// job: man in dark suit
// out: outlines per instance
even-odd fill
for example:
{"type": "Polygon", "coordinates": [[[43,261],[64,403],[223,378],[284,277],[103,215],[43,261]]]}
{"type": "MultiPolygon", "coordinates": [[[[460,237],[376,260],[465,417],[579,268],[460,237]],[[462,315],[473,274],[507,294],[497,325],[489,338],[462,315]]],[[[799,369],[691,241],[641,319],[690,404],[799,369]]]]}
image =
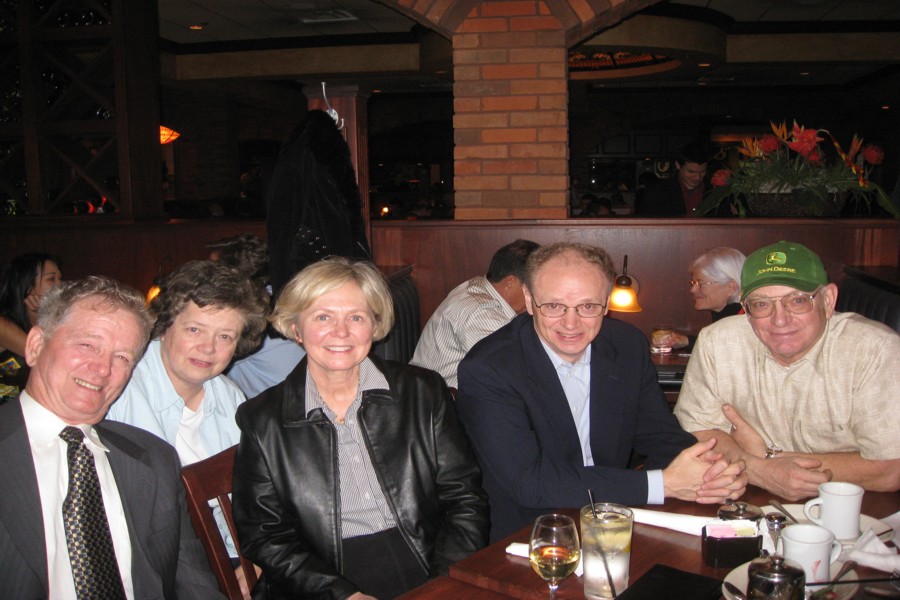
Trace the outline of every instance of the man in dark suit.
{"type": "Polygon", "coordinates": [[[638,505],[663,502],[667,496],[710,504],[741,496],[747,484],[743,463],[728,464],[710,443],[699,443],[678,425],[659,388],[645,337],[635,328],[622,322],[604,319],[614,276],[611,260],[603,249],[583,244],[559,243],[537,249],[529,258],[524,289],[528,311],[475,346],[459,366],[458,412],[480,461],[491,505],[492,541],[504,537],[547,511],[587,504],[589,489],[598,501],[638,505]],[[632,470],[627,467],[633,451],[646,457],[643,470],[632,470]]]}
{"type": "Polygon", "coordinates": [[[151,322],[140,293],[106,278],[94,277],[57,286],[42,302],[38,322],[27,335],[25,358],[32,370],[21,397],[0,408],[0,481],[4,484],[0,499],[0,598],[20,599],[119,598],[193,599],[200,600],[223,599],[187,515],[178,459],[172,447],[142,430],[118,423],[100,422],[129,379],[147,343],[151,322]],[[87,566],[71,522],[84,530],[97,526],[103,543],[91,544],[91,559],[97,561],[87,566]],[[102,498],[93,512],[72,498],[91,496],[76,482],[91,479],[93,491],[102,498]],[[99,593],[96,577],[99,570],[112,593],[99,593]],[[71,478],[70,474],[87,464],[89,474],[71,478]],[[96,545],[112,551],[97,559],[96,545]],[[88,512],[94,517],[87,526],[81,517],[88,512]]]}

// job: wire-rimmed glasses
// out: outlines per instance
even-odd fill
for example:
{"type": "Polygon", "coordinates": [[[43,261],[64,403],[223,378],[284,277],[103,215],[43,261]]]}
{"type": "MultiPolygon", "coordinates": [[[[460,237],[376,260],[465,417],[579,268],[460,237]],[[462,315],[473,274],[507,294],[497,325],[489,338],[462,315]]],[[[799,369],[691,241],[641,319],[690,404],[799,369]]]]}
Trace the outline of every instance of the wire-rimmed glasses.
{"type": "Polygon", "coordinates": [[[793,292],[780,297],[760,297],[748,299],[741,303],[744,309],[751,318],[765,318],[771,316],[774,312],[776,302],[780,302],[783,308],[788,312],[792,314],[804,314],[810,312],[814,305],[815,298],[822,288],[818,288],[815,292],[811,294],[803,292],[793,292]]]}
{"type": "Polygon", "coordinates": [[[564,304],[556,302],[551,302],[539,304],[532,300],[533,306],[537,308],[543,316],[550,318],[559,318],[565,316],[569,309],[573,309],[579,317],[586,318],[596,318],[602,315],[607,306],[599,303],[585,303],[574,306],[568,306],[564,304]]]}
{"type": "Polygon", "coordinates": [[[719,281],[715,281],[711,280],[707,281],[696,280],[692,279],[689,282],[691,288],[696,286],[702,289],[703,288],[710,285],[723,283],[719,281]]]}

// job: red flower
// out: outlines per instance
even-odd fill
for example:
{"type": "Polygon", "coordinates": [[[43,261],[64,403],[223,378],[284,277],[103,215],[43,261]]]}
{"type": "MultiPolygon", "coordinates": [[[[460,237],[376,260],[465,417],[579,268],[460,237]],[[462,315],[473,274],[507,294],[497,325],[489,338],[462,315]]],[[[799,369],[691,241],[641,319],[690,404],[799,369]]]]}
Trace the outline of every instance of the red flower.
{"type": "Polygon", "coordinates": [[[822,158],[818,151],[815,150],[805,157],[807,162],[811,165],[815,165],[817,166],[822,164],[822,158]]]}
{"type": "Polygon", "coordinates": [[[805,158],[809,158],[817,148],[817,144],[824,140],[818,134],[818,130],[808,129],[798,125],[795,121],[792,133],[792,137],[793,141],[787,143],[788,147],[796,152],[805,158]]]}
{"type": "Polygon", "coordinates": [[[866,162],[873,165],[878,165],[883,162],[884,152],[881,148],[875,145],[869,144],[862,148],[861,153],[866,162]]]}
{"type": "Polygon", "coordinates": [[[758,139],[758,148],[764,153],[769,154],[777,151],[779,144],[779,140],[774,134],[766,134],[758,139]]]}
{"type": "Polygon", "coordinates": [[[730,170],[725,168],[723,168],[716,171],[713,175],[711,179],[711,185],[714,187],[720,187],[728,184],[731,178],[732,174],[730,170]]]}

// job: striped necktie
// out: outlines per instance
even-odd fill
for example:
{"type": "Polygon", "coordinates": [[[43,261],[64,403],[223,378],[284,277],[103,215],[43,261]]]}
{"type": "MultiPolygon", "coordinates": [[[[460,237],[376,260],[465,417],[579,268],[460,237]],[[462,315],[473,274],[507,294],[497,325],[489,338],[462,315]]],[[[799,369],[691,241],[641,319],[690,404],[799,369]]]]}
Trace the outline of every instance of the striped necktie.
{"type": "Polygon", "coordinates": [[[59,436],[68,443],[67,454],[69,473],[69,486],[62,510],[67,544],[78,600],[126,600],[112,541],[93,455],[83,442],[84,434],[78,427],[66,426],[59,436]]]}

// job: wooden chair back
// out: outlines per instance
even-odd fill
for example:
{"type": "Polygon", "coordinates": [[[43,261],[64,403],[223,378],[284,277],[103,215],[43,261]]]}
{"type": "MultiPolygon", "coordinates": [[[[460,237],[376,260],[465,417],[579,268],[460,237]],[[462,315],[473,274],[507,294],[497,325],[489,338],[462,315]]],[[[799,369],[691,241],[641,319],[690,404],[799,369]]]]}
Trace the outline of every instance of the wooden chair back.
{"type": "MultiPolygon", "coordinates": [[[[217,500],[221,508],[236,548],[240,554],[240,549],[232,513],[232,504],[229,496],[232,490],[232,475],[236,445],[208,458],[182,468],[182,480],[185,486],[188,509],[194,527],[206,551],[211,568],[217,579],[222,590],[229,600],[239,600],[243,599],[232,562],[209,505],[209,500],[217,500]]],[[[240,556],[240,568],[242,569],[249,589],[253,589],[257,582],[256,572],[253,564],[242,556],[240,556]]]]}

